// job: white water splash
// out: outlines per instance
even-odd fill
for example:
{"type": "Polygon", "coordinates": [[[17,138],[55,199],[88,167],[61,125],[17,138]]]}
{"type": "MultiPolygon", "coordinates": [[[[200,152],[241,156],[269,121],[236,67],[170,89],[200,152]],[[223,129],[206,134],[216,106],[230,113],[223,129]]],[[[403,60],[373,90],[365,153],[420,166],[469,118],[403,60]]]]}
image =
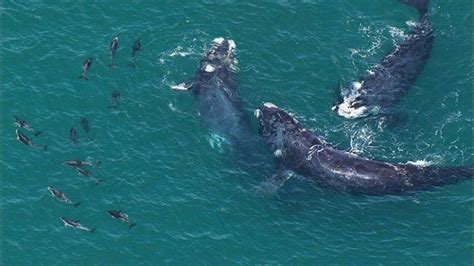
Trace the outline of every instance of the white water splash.
{"type": "Polygon", "coordinates": [[[406,39],[408,37],[403,30],[396,27],[390,26],[389,27],[389,32],[394,40],[394,42],[398,42],[396,41],[399,40],[406,39]]]}
{"type": "Polygon", "coordinates": [[[169,54],[170,57],[175,57],[177,56],[186,57],[186,56],[194,54],[194,52],[191,48],[187,48],[187,50],[186,51],[182,51],[184,50],[182,46],[178,46],[172,50],[169,54]]]}
{"type": "Polygon", "coordinates": [[[417,160],[415,161],[409,161],[405,164],[409,164],[423,167],[429,166],[435,164],[431,161],[421,160],[417,160]]]}
{"type": "Polygon", "coordinates": [[[351,146],[350,152],[356,154],[362,154],[367,148],[372,146],[374,137],[374,133],[370,128],[369,126],[364,126],[364,127],[360,129],[355,131],[350,137],[350,148],[351,146]]]}
{"type": "MultiPolygon", "coordinates": [[[[349,94],[343,98],[343,102],[338,105],[337,108],[337,112],[339,115],[349,119],[351,119],[363,117],[367,115],[367,107],[363,106],[355,107],[352,106],[358,96],[360,96],[360,92],[359,91],[363,84],[359,82],[353,82],[349,94]]],[[[333,111],[335,108],[337,107],[333,107],[333,111]]]]}
{"type": "Polygon", "coordinates": [[[359,118],[365,116],[367,109],[365,106],[361,106],[357,108],[351,107],[352,103],[356,96],[351,96],[353,97],[344,97],[344,101],[340,104],[339,103],[337,111],[339,115],[349,119],[359,118]]]}
{"type": "Polygon", "coordinates": [[[417,26],[418,24],[418,22],[414,21],[409,20],[411,21],[406,21],[406,25],[410,27],[411,28],[413,28],[417,26]]]}
{"type": "Polygon", "coordinates": [[[171,111],[176,112],[177,110],[177,109],[171,102],[168,104],[168,108],[169,107],[171,111]]]}
{"type": "Polygon", "coordinates": [[[174,90],[181,90],[185,91],[189,89],[190,88],[186,86],[186,83],[179,83],[181,84],[174,85],[170,85],[170,88],[174,90]]]}

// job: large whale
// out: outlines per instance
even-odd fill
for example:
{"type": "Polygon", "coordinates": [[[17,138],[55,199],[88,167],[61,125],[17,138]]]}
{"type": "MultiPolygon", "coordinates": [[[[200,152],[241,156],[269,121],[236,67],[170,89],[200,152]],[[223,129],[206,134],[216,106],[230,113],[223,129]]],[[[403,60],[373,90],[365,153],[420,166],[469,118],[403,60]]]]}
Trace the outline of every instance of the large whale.
{"type": "Polygon", "coordinates": [[[353,82],[350,88],[341,89],[341,100],[332,108],[341,116],[352,119],[374,115],[387,116],[394,113],[394,106],[406,92],[410,86],[414,84],[417,77],[421,72],[426,62],[430,55],[434,38],[433,34],[434,30],[427,13],[427,9],[429,0],[399,0],[418,9],[420,18],[418,22],[411,31],[406,39],[396,45],[382,60],[382,61],[367,71],[357,82],[353,82]]]}
{"type": "Polygon", "coordinates": [[[378,195],[387,194],[394,194],[448,184],[473,177],[474,166],[454,167],[419,166],[410,164],[398,164],[372,160],[347,152],[339,150],[326,143],[314,134],[306,129],[295,119],[283,110],[270,103],[266,103],[254,111],[259,123],[259,131],[271,149],[277,160],[285,167],[313,181],[320,186],[356,194],[378,195]]]}
{"type": "Polygon", "coordinates": [[[241,101],[237,93],[237,68],[238,62],[235,55],[236,44],[233,40],[221,38],[215,38],[213,42],[212,46],[206,53],[199,63],[199,67],[193,79],[187,82],[171,88],[178,90],[191,90],[196,99],[197,107],[200,116],[213,133],[220,137],[222,137],[233,146],[239,147],[246,151],[255,141],[256,136],[252,131],[250,122],[250,118],[245,112],[241,101]]]}

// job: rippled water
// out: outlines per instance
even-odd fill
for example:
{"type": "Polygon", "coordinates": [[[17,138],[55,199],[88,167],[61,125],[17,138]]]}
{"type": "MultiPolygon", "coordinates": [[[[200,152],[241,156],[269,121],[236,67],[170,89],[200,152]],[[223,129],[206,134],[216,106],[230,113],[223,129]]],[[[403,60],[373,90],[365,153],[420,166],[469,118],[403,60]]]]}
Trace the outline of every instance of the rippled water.
{"type": "Polygon", "coordinates": [[[276,194],[262,192],[259,188],[273,165],[265,146],[257,147],[254,152],[261,155],[261,168],[247,168],[235,163],[232,147],[208,129],[199,117],[192,94],[172,91],[169,87],[192,77],[201,57],[214,37],[224,36],[236,40],[239,60],[239,92],[249,116],[256,106],[268,100],[290,111],[304,124],[338,147],[370,157],[394,162],[423,161],[435,164],[460,165],[472,163],[472,2],[465,0],[432,0],[429,12],[437,32],[432,55],[419,79],[399,105],[401,116],[395,127],[381,127],[376,120],[345,121],[330,110],[336,94],[334,89],[355,80],[409,32],[409,25],[417,21],[417,11],[394,0],[282,1],[265,1],[250,3],[229,0],[186,3],[172,2],[106,1],[90,4],[79,2],[48,3],[6,1],[2,2],[1,187],[2,265],[45,264],[129,264],[264,264],[304,264],[325,263],[358,264],[389,263],[472,264],[472,181],[401,196],[361,197],[320,189],[299,177],[292,178],[276,194]],[[14,115],[18,115],[43,132],[34,142],[48,145],[48,152],[31,149],[15,140],[14,115]],[[61,164],[66,159],[86,159],[103,161],[95,176],[107,180],[99,185],[61,164]],[[73,200],[82,202],[80,207],[74,208],[54,200],[46,189],[48,185],[57,186],[73,200]],[[125,224],[108,216],[107,209],[121,209],[139,225],[129,230],[125,224]],[[94,234],[64,227],[59,216],[75,218],[85,226],[98,228],[94,234]],[[109,68],[108,44],[117,34],[120,39],[115,68],[109,68]],[[141,37],[142,50],[137,60],[137,68],[129,67],[132,42],[141,37]],[[88,81],[78,80],[83,62],[89,56],[94,58],[88,81]],[[121,90],[122,100],[118,110],[109,109],[112,91],[121,90]],[[80,126],[82,115],[89,119],[91,127],[89,139],[80,126]],[[75,146],[69,139],[70,127],[78,128],[79,140],[75,146]]]}

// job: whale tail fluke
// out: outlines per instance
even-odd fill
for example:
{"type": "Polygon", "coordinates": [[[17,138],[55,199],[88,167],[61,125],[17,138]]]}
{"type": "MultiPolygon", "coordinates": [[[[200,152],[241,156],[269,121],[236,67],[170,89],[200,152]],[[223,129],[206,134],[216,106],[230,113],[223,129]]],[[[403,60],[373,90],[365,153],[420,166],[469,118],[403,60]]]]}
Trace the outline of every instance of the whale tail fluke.
{"type": "Polygon", "coordinates": [[[95,227],[91,229],[90,232],[93,233],[96,231],[97,227],[95,227]]]}
{"type": "Polygon", "coordinates": [[[86,75],[82,75],[78,77],[79,79],[88,80],[87,76],[86,75]]]}
{"type": "Polygon", "coordinates": [[[34,134],[35,137],[37,137],[42,134],[42,131],[36,131],[34,134]]]}
{"type": "Polygon", "coordinates": [[[136,226],[136,223],[130,223],[128,227],[130,229],[135,226],[136,226]]]}
{"type": "Polygon", "coordinates": [[[73,204],[74,207],[77,207],[82,203],[80,202],[73,204]]]}
{"type": "Polygon", "coordinates": [[[420,16],[421,16],[427,13],[428,11],[429,0],[399,0],[402,2],[410,6],[416,7],[419,12],[420,16]]]}

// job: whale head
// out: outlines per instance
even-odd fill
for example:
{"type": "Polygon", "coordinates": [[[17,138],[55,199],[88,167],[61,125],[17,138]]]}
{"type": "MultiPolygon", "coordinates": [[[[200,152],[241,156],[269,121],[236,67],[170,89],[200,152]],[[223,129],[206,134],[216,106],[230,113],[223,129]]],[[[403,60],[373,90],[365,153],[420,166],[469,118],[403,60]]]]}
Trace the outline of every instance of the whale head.
{"type": "Polygon", "coordinates": [[[265,139],[270,146],[276,157],[282,157],[284,154],[284,144],[285,140],[289,139],[287,135],[292,135],[292,133],[303,130],[300,126],[298,121],[295,119],[285,111],[275,105],[271,103],[267,102],[255,110],[254,114],[258,120],[259,128],[259,132],[265,139]]]}
{"type": "Polygon", "coordinates": [[[195,81],[200,86],[194,86],[194,92],[199,94],[200,91],[224,87],[231,89],[235,89],[237,78],[237,66],[238,62],[235,55],[236,44],[233,40],[222,38],[213,39],[212,47],[206,52],[205,56],[201,59],[195,81]]]}
{"type": "Polygon", "coordinates": [[[222,38],[224,37],[214,38],[212,46],[208,51],[202,61],[200,68],[203,73],[210,74],[217,74],[223,70],[235,72],[237,71],[237,66],[238,62],[235,55],[236,45],[233,40],[222,38]]]}

